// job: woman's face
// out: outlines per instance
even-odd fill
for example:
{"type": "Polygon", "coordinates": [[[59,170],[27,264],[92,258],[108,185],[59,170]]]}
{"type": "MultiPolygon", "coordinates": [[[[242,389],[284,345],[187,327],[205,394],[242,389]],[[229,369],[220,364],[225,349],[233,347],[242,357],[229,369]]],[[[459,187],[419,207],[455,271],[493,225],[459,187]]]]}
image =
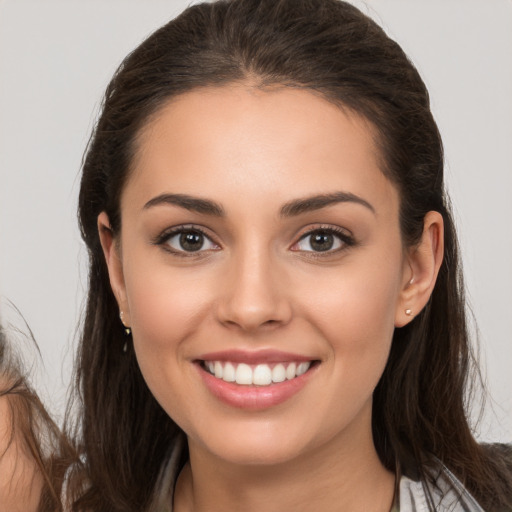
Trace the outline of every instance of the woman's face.
{"type": "Polygon", "coordinates": [[[404,320],[402,292],[411,276],[399,232],[397,191],[380,170],[371,127],[359,116],[344,111],[309,91],[282,87],[263,91],[242,84],[187,92],[166,105],[140,135],[133,171],[123,191],[121,203],[122,227],[119,246],[105,244],[113,288],[127,323],[132,328],[134,349],[144,378],[159,403],[188,436],[192,446],[229,461],[240,463],[278,463],[338,443],[351,444],[369,438],[372,394],[387,362],[394,326],[404,320]]]}

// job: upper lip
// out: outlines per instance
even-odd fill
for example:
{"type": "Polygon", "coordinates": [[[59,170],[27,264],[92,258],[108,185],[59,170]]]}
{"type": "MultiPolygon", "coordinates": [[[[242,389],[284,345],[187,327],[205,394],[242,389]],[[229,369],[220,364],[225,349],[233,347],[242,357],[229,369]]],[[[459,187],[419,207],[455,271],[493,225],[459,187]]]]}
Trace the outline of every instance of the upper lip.
{"type": "Polygon", "coordinates": [[[265,349],[263,350],[254,351],[236,350],[227,350],[207,353],[198,357],[197,360],[208,361],[226,361],[238,363],[256,364],[263,363],[303,362],[312,361],[314,358],[307,356],[271,349],[265,349]]]}

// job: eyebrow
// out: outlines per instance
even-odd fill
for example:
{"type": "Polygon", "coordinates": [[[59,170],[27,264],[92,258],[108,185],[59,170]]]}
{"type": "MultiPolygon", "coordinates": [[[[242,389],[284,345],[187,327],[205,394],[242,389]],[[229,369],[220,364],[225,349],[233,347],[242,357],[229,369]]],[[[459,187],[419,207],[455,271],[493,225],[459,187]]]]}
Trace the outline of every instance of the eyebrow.
{"type": "Polygon", "coordinates": [[[281,209],[280,213],[282,217],[290,217],[317,210],[339,203],[355,203],[365,207],[375,214],[376,213],[374,207],[366,200],[352,193],[339,191],[333,193],[317,195],[291,201],[285,204],[281,209]]]}
{"type": "Polygon", "coordinates": [[[168,204],[178,206],[187,210],[217,217],[223,217],[225,214],[224,210],[221,205],[211,200],[199,198],[183,194],[162,194],[153,198],[146,203],[143,208],[145,210],[156,206],[168,204]]]}
{"type": "MultiPolygon", "coordinates": [[[[322,194],[290,201],[281,207],[280,214],[283,217],[291,217],[317,210],[339,203],[355,203],[364,206],[375,214],[375,209],[369,202],[354,194],[347,192],[337,192],[328,194],[322,194]]],[[[185,194],[173,194],[167,193],[155,197],[150,200],[144,205],[143,209],[148,209],[156,206],[168,204],[178,206],[187,210],[217,217],[221,217],[225,216],[225,211],[221,205],[211,200],[199,198],[185,194]]]]}

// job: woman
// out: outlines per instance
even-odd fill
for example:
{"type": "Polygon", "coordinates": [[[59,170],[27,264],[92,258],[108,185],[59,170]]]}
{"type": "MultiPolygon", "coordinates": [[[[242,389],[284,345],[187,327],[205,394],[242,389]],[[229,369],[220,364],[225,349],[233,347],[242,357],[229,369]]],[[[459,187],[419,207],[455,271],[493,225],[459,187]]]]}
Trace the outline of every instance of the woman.
{"type": "Polygon", "coordinates": [[[22,369],[28,365],[24,365],[16,353],[12,341],[8,340],[4,330],[0,326],[0,512],[52,512],[61,509],[61,494],[63,478],[67,467],[75,461],[74,451],[51,418],[29,383],[29,378],[22,369]]]}
{"type": "Polygon", "coordinates": [[[506,510],[512,506],[510,475],[504,454],[479,446],[471,435],[464,406],[467,386],[475,371],[466,328],[463,291],[455,233],[443,184],[442,145],[423,82],[398,45],[356,8],[336,0],[234,0],[194,6],[152,35],[124,61],[107,89],[103,109],[84,161],[78,214],[90,257],[89,294],[78,365],[78,383],[82,406],[78,443],[85,457],[68,472],[67,500],[73,510],[354,510],[506,510]]]}

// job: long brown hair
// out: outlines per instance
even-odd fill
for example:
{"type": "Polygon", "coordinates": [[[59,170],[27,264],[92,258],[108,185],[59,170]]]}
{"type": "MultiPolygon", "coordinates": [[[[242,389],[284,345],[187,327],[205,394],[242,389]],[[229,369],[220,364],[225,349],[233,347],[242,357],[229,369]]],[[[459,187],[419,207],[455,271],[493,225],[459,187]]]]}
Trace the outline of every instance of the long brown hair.
{"type": "Polygon", "coordinates": [[[372,122],[378,134],[382,172],[395,184],[400,194],[400,222],[404,245],[413,246],[421,237],[424,215],[432,209],[442,213],[445,227],[445,256],[429,305],[408,325],[395,331],[389,361],[374,394],[373,433],[377,451],[385,467],[427,482],[431,477],[430,467],[443,462],[488,510],[511,504],[510,483],[498,456],[492,456],[474,441],[467,418],[468,385],[478,374],[468,337],[463,284],[455,231],[443,180],[443,150],[440,135],[430,110],[428,93],[420,75],[399,46],[375,23],[350,4],[336,0],[223,0],[193,6],[154,33],[124,60],[106,90],[102,112],[85,154],[79,201],[79,219],[83,238],[90,252],[89,293],[77,366],[77,383],[81,409],[78,441],[85,455],[82,467],[75,470],[68,487],[75,497],[74,510],[145,511],[171,447],[183,433],[157,403],[144,383],[133,350],[123,353],[125,341],[98,236],[97,216],[106,211],[115,237],[119,233],[121,222],[119,203],[136,149],[137,134],[153,115],[172,97],[199,87],[249,80],[261,87],[277,84],[312,90],[344,108],[351,109],[372,122]]]}

